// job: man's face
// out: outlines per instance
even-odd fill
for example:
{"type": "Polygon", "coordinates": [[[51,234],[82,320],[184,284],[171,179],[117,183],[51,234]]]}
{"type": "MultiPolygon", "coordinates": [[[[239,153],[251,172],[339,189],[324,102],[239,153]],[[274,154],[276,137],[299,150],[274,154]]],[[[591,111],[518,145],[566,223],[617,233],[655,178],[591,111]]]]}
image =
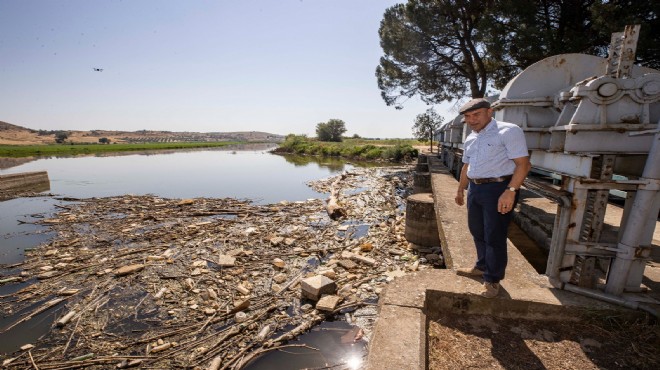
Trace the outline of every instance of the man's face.
{"type": "Polygon", "coordinates": [[[474,132],[479,132],[491,121],[493,112],[492,108],[482,108],[466,112],[463,114],[465,122],[474,132]]]}

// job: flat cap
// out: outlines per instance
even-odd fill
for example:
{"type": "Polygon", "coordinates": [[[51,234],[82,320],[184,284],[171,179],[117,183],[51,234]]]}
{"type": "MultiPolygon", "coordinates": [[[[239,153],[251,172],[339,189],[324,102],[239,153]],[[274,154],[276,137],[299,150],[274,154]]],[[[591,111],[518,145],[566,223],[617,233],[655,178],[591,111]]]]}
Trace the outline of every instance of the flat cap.
{"type": "Polygon", "coordinates": [[[476,98],[478,99],[473,99],[464,104],[459,110],[460,115],[470,111],[482,108],[489,108],[491,107],[490,102],[489,103],[486,99],[480,98],[476,98]]]}

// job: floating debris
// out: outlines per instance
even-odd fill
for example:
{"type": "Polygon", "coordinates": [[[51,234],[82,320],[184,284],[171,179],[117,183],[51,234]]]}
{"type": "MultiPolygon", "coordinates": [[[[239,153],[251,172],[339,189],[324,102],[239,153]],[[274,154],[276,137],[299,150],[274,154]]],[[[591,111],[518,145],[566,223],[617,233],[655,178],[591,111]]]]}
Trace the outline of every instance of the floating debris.
{"type": "Polygon", "coordinates": [[[98,368],[241,368],[252,358],[297,337],[330,316],[348,317],[360,326],[350,336],[350,340],[368,340],[375,313],[358,316],[361,307],[372,309],[381,291],[389,281],[408,272],[431,267],[420,263],[418,255],[404,238],[404,196],[411,180],[408,166],[356,170],[308,184],[317,191],[331,193],[342,212],[330,214],[325,201],[315,200],[259,205],[244,200],[199,198],[182,200],[130,195],[82,200],[77,204],[65,207],[55,217],[40,221],[58,234],[53,240],[27,253],[15,276],[2,277],[1,283],[34,282],[0,300],[0,311],[14,323],[0,330],[2,335],[38,314],[56,307],[60,309],[52,330],[30,348],[6,357],[2,366],[19,369],[33,366],[42,369],[93,367],[98,368]]]}

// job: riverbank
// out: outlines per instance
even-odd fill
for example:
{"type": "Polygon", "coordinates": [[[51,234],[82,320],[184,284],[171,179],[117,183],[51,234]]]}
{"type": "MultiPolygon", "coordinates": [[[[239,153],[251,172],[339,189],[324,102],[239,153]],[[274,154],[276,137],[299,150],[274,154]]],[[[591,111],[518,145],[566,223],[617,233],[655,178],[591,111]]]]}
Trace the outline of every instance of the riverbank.
{"type": "Polygon", "coordinates": [[[369,140],[353,138],[349,138],[345,139],[341,142],[324,142],[304,136],[296,135],[287,135],[285,140],[273,153],[286,153],[304,155],[314,155],[326,157],[340,157],[353,160],[361,160],[403,162],[409,162],[418,157],[419,150],[412,146],[420,143],[415,140],[401,140],[397,139],[379,140],[369,140]]]}
{"type": "Polygon", "coordinates": [[[123,152],[154,150],[181,149],[210,148],[224,147],[231,145],[243,144],[245,142],[227,141],[221,142],[178,142],[156,143],[135,143],[127,144],[123,143],[103,144],[60,144],[38,145],[0,145],[0,157],[18,158],[23,157],[42,156],[75,155],[100,153],[123,152]]]}

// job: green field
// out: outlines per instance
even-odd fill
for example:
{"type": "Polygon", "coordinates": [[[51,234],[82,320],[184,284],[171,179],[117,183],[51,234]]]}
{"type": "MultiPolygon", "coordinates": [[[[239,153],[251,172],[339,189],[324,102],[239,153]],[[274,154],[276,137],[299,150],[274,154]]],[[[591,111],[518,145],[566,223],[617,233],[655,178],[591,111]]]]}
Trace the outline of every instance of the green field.
{"type": "Polygon", "coordinates": [[[100,153],[134,151],[153,150],[207,148],[220,147],[237,144],[241,144],[241,142],[182,142],[178,143],[140,143],[122,144],[118,143],[112,144],[77,144],[73,145],[69,144],[35,145],[0,145],[0,157],[19,157],[42,156],[71,155],[100,153]]]}

